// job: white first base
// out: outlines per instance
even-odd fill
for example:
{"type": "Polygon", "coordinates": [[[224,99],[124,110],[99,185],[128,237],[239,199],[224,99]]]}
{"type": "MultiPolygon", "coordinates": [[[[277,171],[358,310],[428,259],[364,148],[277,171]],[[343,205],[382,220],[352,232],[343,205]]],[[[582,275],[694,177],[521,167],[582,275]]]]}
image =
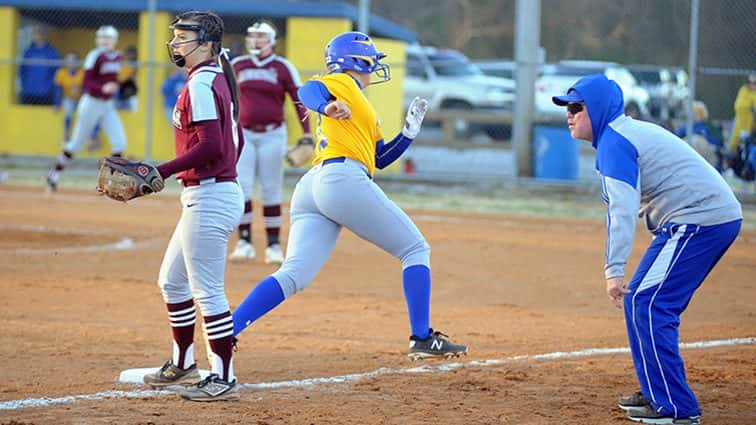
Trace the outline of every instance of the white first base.
{"type": "MultiPolygon", "coordinates": [[[[128,384],[143,384],[143,378],[146,374],[153,373],[161,368],[156,367],[151,368],[140,368],[123,370],[120,374],[117,383],[128,384]]],[[[200,379],[204,379],[210,374],[210,370],[199,369],[200,379]]]]}

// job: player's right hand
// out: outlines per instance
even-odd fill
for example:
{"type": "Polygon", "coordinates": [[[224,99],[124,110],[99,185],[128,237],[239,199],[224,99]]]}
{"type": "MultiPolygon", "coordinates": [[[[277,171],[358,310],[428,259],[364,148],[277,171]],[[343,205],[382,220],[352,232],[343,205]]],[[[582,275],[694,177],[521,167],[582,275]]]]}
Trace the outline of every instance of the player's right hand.
{"type": "Polygon", "coordinates": [[[630,292],[626,288],[624,282],[624,277],[614,277],[606,280],[606,287],[607,295],[610,301],[616,308],[621,309],[623,308],[623,302],[624,296],[630,292]]]}
{"type": "Polygon", "coordinates": [[[111,94],[115,93],[118,89],[119,85],[117,82],[112,81],[104,84],[103,85],[101,89],[104,94],[111,94]]]}
{"type": "Polygon", "coordinates": [[[338,119],[351,119],[351,111],[347,105],[339,101],[333,101],[326,106],[324,110],[325,115],[331,118],[338,119]]]}

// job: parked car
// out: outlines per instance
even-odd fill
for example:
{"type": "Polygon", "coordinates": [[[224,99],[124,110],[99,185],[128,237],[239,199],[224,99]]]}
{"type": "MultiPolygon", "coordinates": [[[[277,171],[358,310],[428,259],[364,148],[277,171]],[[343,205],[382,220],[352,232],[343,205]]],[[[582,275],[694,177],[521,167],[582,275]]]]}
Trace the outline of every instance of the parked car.
{"type": "Polygon", "coordinates": [[[540,113],[564,113],[564,109],[554,105],[551,99],[555,94],[564,93],[578,80],[583,76],[596,73],[603,73],[609,78],[616,81],[623,92],[626,110],[636,108],[640,113],[641,117],[648,117],[650,96],[647,90],[640,86],[631,73],[623,66],[614,62],[591,61],[560,61],[553,68],[536,80],[536,97],[535,102],[536,110],[540,113]]]}
{"type": "Polygon", "coordinates": [[[639,84],[649,92],[650,98],[650,113],[652,117],[665,120],[682,116],[689,91],[687,85],[687,73],[680,68],[671,68],[652,65],[633,65],[628,67],[634,77],[638,80],[639,84]]]}
{"type": "Polygon", "coordinates": [[[483,61],[476,61],[474,62],[484,74],[491,76],[499,77],[514,80],[516,79],[515,73],[516,71],[516,62],[509,60],[487,60],[483,61]]]}
{"type": "Polygon", "coordinates": [[[649,113],[651,117],[663,120],[667,120],[670,116],[670,112],[672,99],[672,93],[675,87],[670,71],[662,67],[653,65],[633,65],[628,67],[629,70],[636,79],[639,85],[648,91],[649,95],[649,113]]]}
{"type": "MultiPolygon", "coordinates": [[[[419,96],[429,99],[430,109],[460,109],[478,111],[498,111],[511,110],[514,98],[514,81],[506,78],[487,76],[463,54],[455,50],[430,47],[415,44],[407,46],[406,71],[404,82],[404,103],[405,109],[414,97],[419,96]]],[[[467,137],[479,130],[483,130],[493,138],[507,137],[511,132],[509,124],[475,124],[460,120],[454,123],[459,137],[467,137]]]]}
{"type": "Polygon", "coordinates": [[[670,80],[673,84],[673,89],[671,93],[670,108],[671,114],[671,118],[680,118],[684,116],[686,104],[690,95],[688,84],[688,75],[686,71],[681,68],[669,68],[670,80]]]}
{"type": "MultiPolygon", "coordinates": [[[[472,62],[478,66],[483,73],[487,75],[511,79],[511,80],[516,81],[516,62],[509,60],[481,60],[472,62]]],[[[541,75],[552,72],[554,65],[549,63],[544,63],[539,68],[538,74],[541,75]]]]}

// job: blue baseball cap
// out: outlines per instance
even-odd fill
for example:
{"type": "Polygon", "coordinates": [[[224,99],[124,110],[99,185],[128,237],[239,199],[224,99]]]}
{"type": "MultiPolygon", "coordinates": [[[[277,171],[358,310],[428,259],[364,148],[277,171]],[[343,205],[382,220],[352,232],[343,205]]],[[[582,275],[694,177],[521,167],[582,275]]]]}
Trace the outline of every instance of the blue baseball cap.
{"type": "Polygon", "coordinates": [[[555,104],[559,106],[565,106],[570,103],[584,102],[584,100],[580,94],[573,88],[570,88],[566,95],[558,96],[553,96],[551,101],[555,104]]]}

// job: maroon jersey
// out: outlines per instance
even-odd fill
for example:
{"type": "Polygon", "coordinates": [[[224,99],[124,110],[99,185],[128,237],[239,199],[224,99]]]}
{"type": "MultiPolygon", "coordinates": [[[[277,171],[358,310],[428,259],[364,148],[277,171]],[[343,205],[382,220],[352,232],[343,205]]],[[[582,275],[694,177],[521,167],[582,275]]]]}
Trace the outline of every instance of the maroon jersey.
{"type": "Polygon", "coordinates": [[[189,73],[187,83],[178,98],[173,115],[175,142],[177,158],[171,163],[181,163],[177,177],[185,183],[195,183],[199,180],[214,177],[220,182],[236,179],[236,164],[243,142],[241,130],[233,119],[233,98],[222,68],[214,61],[208,61],[194,67],[189,73]],[[215,120],[215,133],[204,134],[206,140],[201,140],[200,127],[215,120]],[[201,149],[205,154],[197,155],[196,149],[201,149]],[[180,161],[191,157],[191,161],[180,161]]]}
{"type": "Polygon", "coordinates": [[[102,86],[108,82],[117,82],[121,66],[122,56],[120,52],[116,51],[106,51],[98,48],[89,52],[84,62],[85,75],[83,81],[83,91],[93,97],[106,100],[111,98],[115,93],[109,94],[102,93],[102,86]]]}
{"type": "Polygon", "coordinates": [[[306,109],[299,101],[297,91],[301,84],[298,73],[291,63],[282,57],[272,54],[263,58],[251,55],[237,57],[232,62],[240,89],[240,124],[245,128],[258,132],[263,131],[268,126],[283,123],[285,94],[288,93],[294,103],[305,133],[309,133],[309,121],[305,119],[306,109]]]}

